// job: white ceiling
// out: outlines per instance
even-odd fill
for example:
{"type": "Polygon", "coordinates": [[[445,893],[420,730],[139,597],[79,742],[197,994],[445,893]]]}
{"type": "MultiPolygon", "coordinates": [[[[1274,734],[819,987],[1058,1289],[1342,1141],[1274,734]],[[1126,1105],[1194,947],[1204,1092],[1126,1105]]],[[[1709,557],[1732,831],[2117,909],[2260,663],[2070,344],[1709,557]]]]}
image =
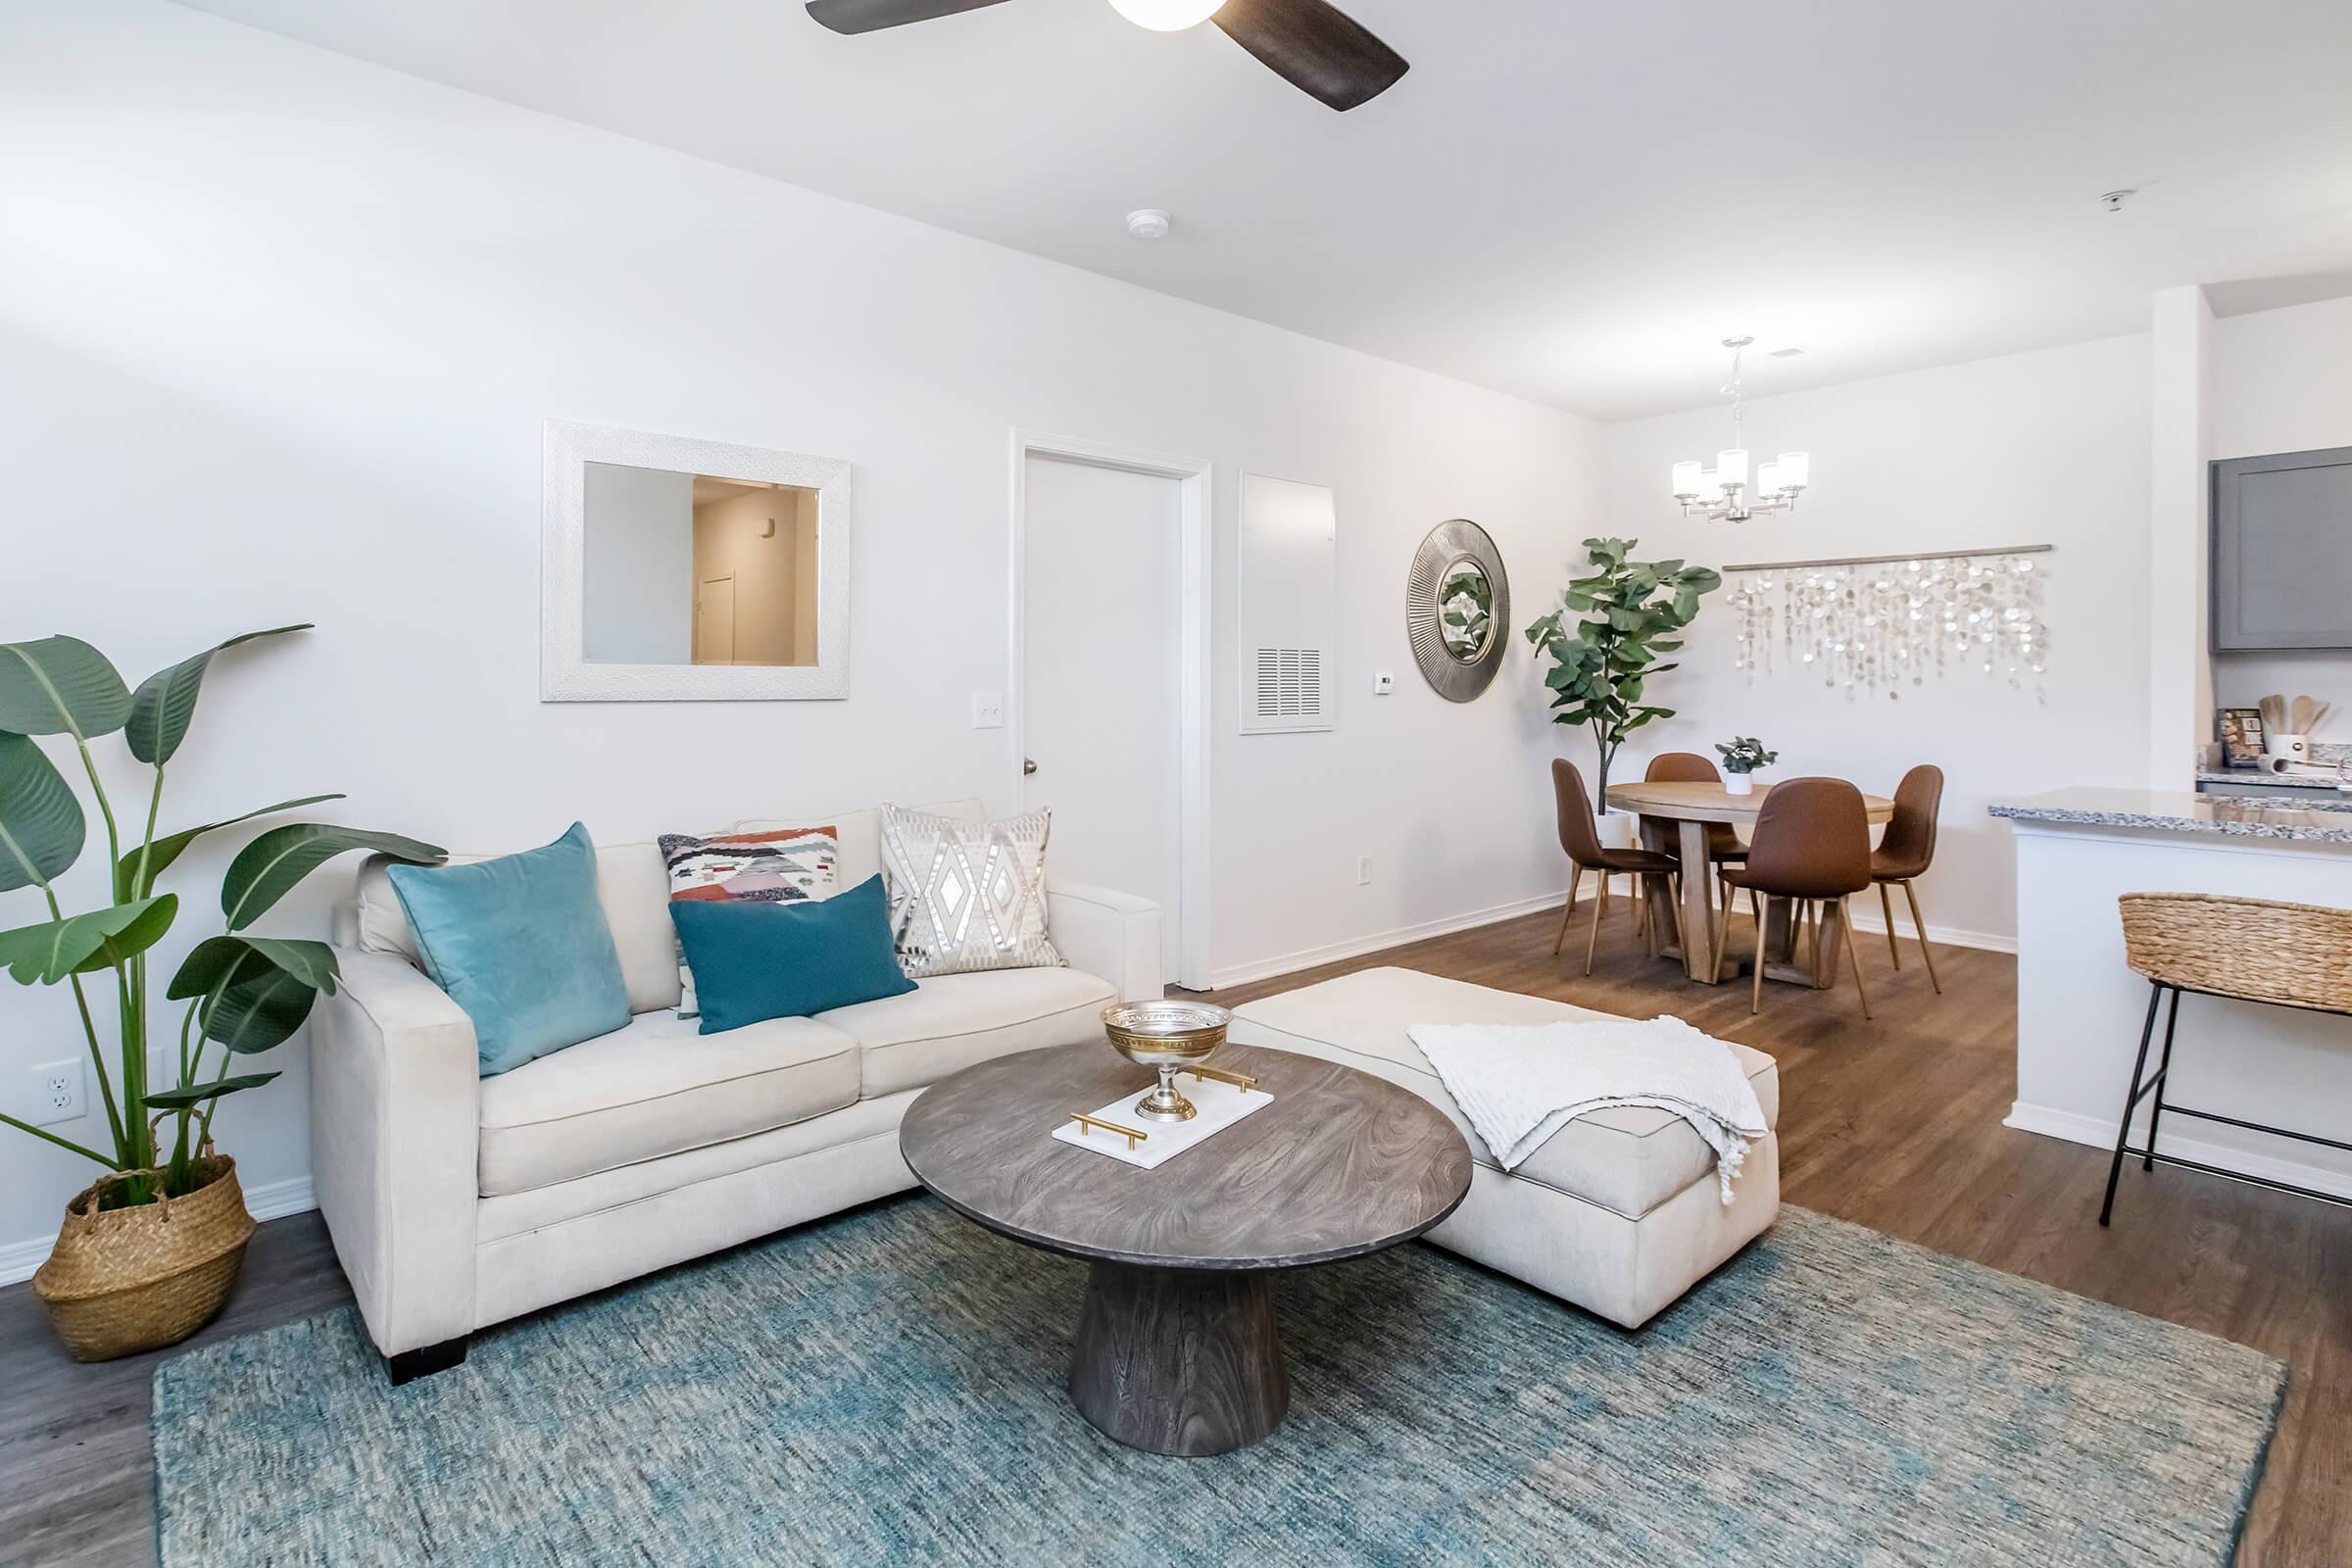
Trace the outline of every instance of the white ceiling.
{"type": "MultiPolygon", "coordinates": [[[[860,38],[832,35],[787,0],[201,0],[200,8],[409,73],[733,165],[1408,363],[1610,419],[1708,402],[1733,331],[1809,352],[1750,366],[1758,394],[2131,331],[2144,324],[2149,291],[2178,283],[2298,277],[2352,267],[2352,6],[2341,0],[1345,0],[1414,65],[1402,82],[1367,107],[1339,116],[1286,85],[1212,27],[1160,35],[1124,23],[1103,0],[1026,0],[860,38]],[[1171,209],[1177,230],[1156,245],[1128,238],[1123,215],[1142,205],[1171,209]],[[2141,193],[2114,216],[2095,197],[2127,185],[2141,193]]],[[[2288,281],[2254,298],[2303,298],[2315,286],[2288,281]]]]}

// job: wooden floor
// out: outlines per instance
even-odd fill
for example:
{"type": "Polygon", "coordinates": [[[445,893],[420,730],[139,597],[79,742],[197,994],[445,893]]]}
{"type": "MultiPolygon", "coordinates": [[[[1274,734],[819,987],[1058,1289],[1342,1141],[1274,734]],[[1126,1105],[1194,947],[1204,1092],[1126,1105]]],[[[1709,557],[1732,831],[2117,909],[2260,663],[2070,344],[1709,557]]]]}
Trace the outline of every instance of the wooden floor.
{"type": "MultiPolygon", "coordinates": [[[[1745,987],[1704,988],[1685,980],[1678,965],[1644,959],[1621,895],[1602,933],[1594,979],[1582,978],[1583,911],[1567,957],[1549,956],[1556,915],[1536,915],[1216,995],[1228,1003],[1386,961],[1643,1017],[1662,1010],[1776,1054],[1783,1071],[1782,1163],[1785,1198],[1920,1244],[2267,1349],[2292,1366],[2289,1401],[2251,1518],[2240,1563],[2333,1568],[2352,1562],[2352,1211],[2182,1172],[2129,1169],[2114,1230],[2094,1223],[2106,1159],[2097,1152],[2000,1127],[2014,1093],[2014,960],[2000,955],[1939,949],[1946,995],[1933,996],[1912,949],[1899,975],[1890,970],[1884,940],[1857,933],[1878,1020],[1863,1022],[1849,984],[1831,994],[1768,984],[1762,1015],[1750,1017],[1745,987]]],[[[121,1567],[154,1560],[147,1388],[157,1356],[84,1368],[63,1357],[26,1287],[0,1289],[0,1562],[121,1567]]],[[[315,1214],[263,1226],[232,1302],[202,1339],[235,1335],[333,1306],[349,1298],[315,1214]]]]}

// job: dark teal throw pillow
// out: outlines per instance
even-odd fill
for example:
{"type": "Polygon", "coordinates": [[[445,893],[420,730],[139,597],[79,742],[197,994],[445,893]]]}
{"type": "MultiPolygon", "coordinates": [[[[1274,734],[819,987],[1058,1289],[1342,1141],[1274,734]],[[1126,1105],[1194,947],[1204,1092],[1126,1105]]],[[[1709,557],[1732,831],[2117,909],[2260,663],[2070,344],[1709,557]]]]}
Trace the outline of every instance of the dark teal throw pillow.
{"type": "Polygon", "coordinates": [[[703,1034],[723,1032],[774,1018],[804,1016],[916,990],[899,966],[893,946],[883,878],[878,875],[826,901],[808,903],[674,900],[669,908],[697,986],[703,1034]]]}

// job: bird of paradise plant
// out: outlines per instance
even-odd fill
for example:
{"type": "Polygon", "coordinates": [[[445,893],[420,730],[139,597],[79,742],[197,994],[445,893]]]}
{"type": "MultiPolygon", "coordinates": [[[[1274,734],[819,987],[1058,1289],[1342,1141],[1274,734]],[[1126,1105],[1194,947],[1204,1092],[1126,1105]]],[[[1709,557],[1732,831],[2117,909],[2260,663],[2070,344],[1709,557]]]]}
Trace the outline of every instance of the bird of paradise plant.
{"type": "Polygon", "coordinates": [[[226,931],[196,944],[165,987],[166,1003],[180,1003],[176,1082],[161,1087],[148,1083],[152,1010],[147,956],[172,928],[181,907],[177,893],[156,891],[160,880],[198,839],[259,818],[343,798],[331,793],[281,802],[242,815],[158,835],[166,768],[186,737],[211,661],[244,643],[309,630],[307,622],[237,636],[159,671],[132,692],[98,649],[70,636],[0,645],[0,894],[36,888],[47,904],[48,920],[0,932],[0,963],[20,985],[71,986],[97,1081],[112,1147],[103,1151],[3,1113],[0,1122],[122,1174],[101,1194],[106,1208],[184,1196],[202,1183],[199,1165],[220,1098],[267,1084],[276,1071],[231,1071],[240,1059],[281,1045],[305,1022],[318,994],[333,994],[339,972],[331,949],[322,942],[254,936],[247,929],[318,866],[346,852],[369,849],[412,863],[439,863],[443,850],[397,835],[307,822],[269,827],[242,848],[224,873],[219,898],[226,931]],[[104,823],[112,903],[69,916],[55,883],[79,859],[89,829],[80,802],[34,736],[69,736],[104,823]],[[128,846],[92,756],[91,742],[120,731],[132,758],[153,769],[142,831],[128,846]],[[111,1061],[88,992],[111,984],[116,1016],[111,1061]]]}

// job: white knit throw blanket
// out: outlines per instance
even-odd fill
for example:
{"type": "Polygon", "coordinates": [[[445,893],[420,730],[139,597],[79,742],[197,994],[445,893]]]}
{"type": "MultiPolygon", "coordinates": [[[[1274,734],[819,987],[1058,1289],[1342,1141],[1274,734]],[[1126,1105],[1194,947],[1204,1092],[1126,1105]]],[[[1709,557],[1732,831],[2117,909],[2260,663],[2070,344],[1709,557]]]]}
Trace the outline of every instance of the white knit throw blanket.
{"type": "Polygon", "coordinates": [[[1620,1106],[1652,1106],[1686,1119],[1716,1152],[1721,1201],[1728,1205],[1750,1140],[1768,1131],[1754,1091],[1733,1050],[1678,1018],[1664,1015],[1648,1021],[1613,1019],[1532,1026],[1416,1024],[1407,1031],[1506,1172],[1525,1161],[1568,1121],[1594,1110],[1620,1106]]]}

